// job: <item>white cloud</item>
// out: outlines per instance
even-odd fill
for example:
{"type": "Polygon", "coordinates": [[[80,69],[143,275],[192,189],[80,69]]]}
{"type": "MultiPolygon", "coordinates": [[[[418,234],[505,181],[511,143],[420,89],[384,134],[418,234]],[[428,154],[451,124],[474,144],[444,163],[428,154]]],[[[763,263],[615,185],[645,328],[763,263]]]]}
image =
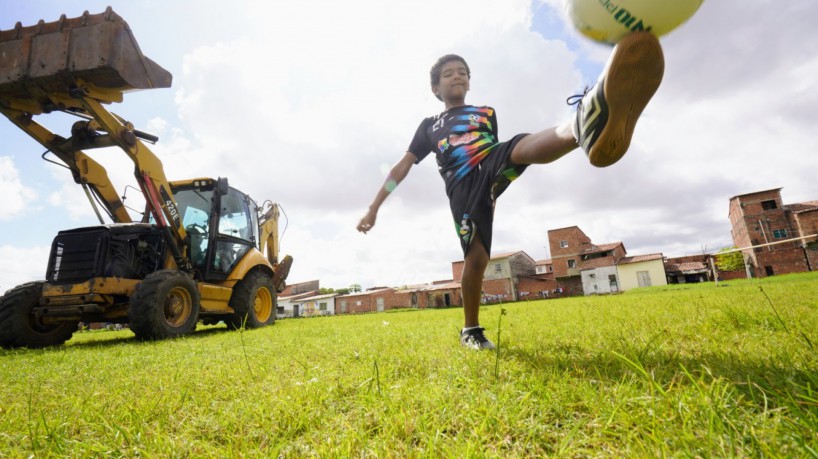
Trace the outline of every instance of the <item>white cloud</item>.
{"type": "Polygon", "coordinates": [[[48,247],[33,247],[23,248],[4,245],[0,245],[0,257],[3,261],[0,265],[0,296],[7,290],[23,283],[38,280],[43,280],[45,276],[50,248],[48,247]]]}
{"type": "MultiPolygon", "coordinates": [[[[281,250],[296,257],[290,281],[318,279],[326,287],[396,285],[450,278],[450,263],[461,256],[440,178],[433,157],[418,165],[384,205],[375,228],[365,236],[353,230],[390,167],[403,154],[419,121],[442,108],[429,89],[428,69],[438,56],[452,52],[465,56],[473,71],[471,103],[493,105],[498,111],[501,139],[547,127],[571,115],[564,98],[594,81],[611,49],[580,37],[562,21],[562,0],[471,1],[426,0],[400,3],[376,1],[234,1],[230,9],[213,0],[204,0],[193,10],[179,6],[123,2],[113,7],[128,20],[145,54],[174,70],[174,89],[126,98],[123,107],[141,107],[148,131],[160,135],[162,141],[151,149],[162,159],[169,180],[198,176],[223,176],[261,202],[267,198],[282,204],[290,219],[281,250]],[[543,34],[533,31],[536,8],[547,8],[550,29],[543,34]],[[173,14],[185,10],[191,28],[183,31],[173,14]],[[178,40],[163,38],[152,30],[177,30],[178,40]],[[173,99],[179,112],[156,112],[173,99]],[[201,27],[216,14],[220,17],[218,28],[201,27]]],[[[747,0],[739,8],[729,2],[709,0],[690,21],[662,39],[666,62],[665,80],[639,121],[629,154],[619,163],[603,170],[590,167],[580,151],[549,165],[531,167],[499,200],[495,229],[494,251],[524,250],[536,258],[546,257],[547,229],[578,225],[596,242],[623,241],[631,254],[661,252],[671,256],[699,253],[703,244],[714,250],[730,243],[727,207],[730,196],[781,186],[785,203],[818,199],[813,182],[818,144],[811,134],[818,94],[818,36],[813,32],[818,2],[798,1],[776,4],[776,15],[766,14],[770,0],[747,0]]],[[[88,217],[87,199],[69,177],[61,178],[58,204],[88,217]]],[[[105,164],[120,193],[123,182],[132,183],[133,166],[122,154],[93,156],[105,164]]]]}
{"type": "Polygon", "coordinates": [[[0,196],[3,196],[4,203],[2,212],[0,212],[0,221],[9,220],[26,210],[29,204],[37,198],[37,193],[31,188],[22,183],[19,172],[11,157],[0,156],[0,196]]]}

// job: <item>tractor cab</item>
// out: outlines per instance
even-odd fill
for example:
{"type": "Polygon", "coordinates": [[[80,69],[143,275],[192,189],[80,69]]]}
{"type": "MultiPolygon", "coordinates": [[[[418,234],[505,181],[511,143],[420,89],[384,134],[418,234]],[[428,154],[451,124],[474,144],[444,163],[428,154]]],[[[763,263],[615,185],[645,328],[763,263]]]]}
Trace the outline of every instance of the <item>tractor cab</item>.
{"type": "Polygon", "coordinates": [[[225,178],[217,180],[209,179],[197,179],[171,183],[172,192],[176,200],[178,211],[189,240],[189,251],[188,256],[194,268],[194,278],[212,282],[224,281],[247,252],[254,248],[259,249],[258,205],[248,195],[228,185],[225,178]]]}

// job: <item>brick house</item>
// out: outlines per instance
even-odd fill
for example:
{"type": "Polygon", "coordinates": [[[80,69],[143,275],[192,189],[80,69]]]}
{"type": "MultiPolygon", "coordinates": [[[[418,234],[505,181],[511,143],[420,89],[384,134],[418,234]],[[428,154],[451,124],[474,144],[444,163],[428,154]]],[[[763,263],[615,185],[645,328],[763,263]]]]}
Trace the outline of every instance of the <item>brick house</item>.
{"type": "Polygon", "coordinates": [[[802,239],[818,234],[818,200],[786,205],[782,203],[780,187],[731,197],[729,203],[729,216],[732,228],[731,233],[734,245],[742,250],[748,277],[765,277],[779,274],[812,271],[818,267],[818,243],[815,238],[802,239]]]}
{"type": "Polygon", "coordinates": [[[717,279],[720,280],[742,279],[747,277],[744,270],[732,271],[723,271],[716,266],[715,261],[710,259],[718,254],[703,254],[669,258],[664,259],[666,276],[668,284],[677,284],[706,282],[715,280],[713,270],[716,269],[717,279]]]}
{"type": "Polygon", "coordinates": [[[527,300],[547,298],[558,296],[558,292],[560,288],[559,284],[554,277],[553,266],[551,259],[543,259],[535,262],[535,273],[532,275],[526,275],[522,274],[518,276],[519,300],[527,300]]]}
{"type": "Polygon", "coordinates": [[[692,255],[665,259],[664,264],[668,284],[680,284],[705,282],[712,280],[713,274],[710,265],[710,255],[692,255]]]}
{"type": "Polygon", "coordinates": [[[365,291],[338,296],[335,301],[337,314],[375,312],[381,312],[390,309],[399,308],[408,306],[408,298],[406,292],[401,292],[397,288],[385,287],[375,287],[365,291]]]}
{"type": "Polygon", "coordinates": [[[462,299],[461,284],[452,280],[445,280],[403,289],[408,296],[409,300],[408,306],[419,309],[458,306],[462,306],[462,299]]]}
{"type": "Polygon", "coordinates": [[[535,274],[539,275],[544,274],[549,274],[553,275],[553,263],[551,259],[543,259],[545,260],[540,260],[535,263],[535,274]]]}
{"type": "Polygon", "coordinates": [[[609,243],[597,245],[577,226],[548,230],[549,245],[554,275],[564,294],[573,295],[616,292],[620,290],[616,265],[618,261],[626,255],[626,250],[622,242],[609,243]]]}
{"type": "MultiPolygon", "coordinates": [[[[483,303],[515,301],[520,299],[519,290],[520,276],[532,276],[536,274],[535,261],[523,251],[517,251],[491,256],[487,267],[484,273],[483,286],[483,303]]],[[[452,270],[454,281],[460,283],[462,279],[464,261],[452,262],[452,270]]]]}

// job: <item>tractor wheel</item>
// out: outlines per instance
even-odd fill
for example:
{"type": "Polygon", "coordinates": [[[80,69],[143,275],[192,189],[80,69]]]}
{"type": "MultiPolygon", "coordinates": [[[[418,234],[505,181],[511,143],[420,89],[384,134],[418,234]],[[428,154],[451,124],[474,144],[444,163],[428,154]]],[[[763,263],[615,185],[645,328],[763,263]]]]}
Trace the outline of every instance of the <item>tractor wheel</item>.
{"type": "Polygon", "coordinates": [[[177,337],[187,334],[195,330],[200,308],[200,298],[195,281],[179,271],[173,270],[161,270],[150,274],[137,285],[131,297],[128,313],[130,328],[139,339],[161,339],[177,337]]]}
{"type": "Polygon", "coordinates": [[[235,285],[229,304],[236,311],[226,319],[229,328],[238,329],[243,327],[247,329],[257,328],[273,324],[276,317],[276,294],[271,277],[260,271],[249,272],[246,277],[235,285]]]}
{"type": "Polygon", "coordinates": [[[20,285],[8,291],[0,300],[0,346],[7,347],[17,347],[40,348],[63,344],[72,336],[78,325],[78,321],[68,321],[47,323],[32,314],[32,309],[38,305],[44,282],[38,281],[20,285]]]}

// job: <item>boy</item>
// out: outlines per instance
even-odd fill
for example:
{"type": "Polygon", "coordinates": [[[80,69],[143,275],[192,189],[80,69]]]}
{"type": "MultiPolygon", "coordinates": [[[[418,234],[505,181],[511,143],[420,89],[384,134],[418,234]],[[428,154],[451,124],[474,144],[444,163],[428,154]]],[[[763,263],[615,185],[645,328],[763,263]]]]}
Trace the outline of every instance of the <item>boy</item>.
{"type": "Polygon", "coordinates": [[[520,134],[505,142],[498,142],[496,116],[492,108],[466,105],[465,96],[469,89],[470,71],[464,59],[456,55],[445,55],[431,69],[431,88],[436,97],[445,104],[445,112],[422,121],[405,155],[392,168],[385,182],[357,227],[358,231],[365,233],[374,226],[379,207],[415,164],[420,162],[433,150],[436,154],[440,173],[443,178],[464,256],[461,286],[465,320],[460,335],[461,344],[474,349],[495,349],[494,344],[485,337],[484,330],[479,323],[479,310],[484,272],[488,263],[491,246],[495,199],[530,165],[549,163],[581,146],[596,167],[605,167],[618,161],[627,151],[636,121],[661,82],[664,66],[662,50],[655,36],[647,32],[635,32],[625,37],[616,45],[600,79],[591,90],[576,98],[578,103],[576,119],[533,134],[520,134]]]}

